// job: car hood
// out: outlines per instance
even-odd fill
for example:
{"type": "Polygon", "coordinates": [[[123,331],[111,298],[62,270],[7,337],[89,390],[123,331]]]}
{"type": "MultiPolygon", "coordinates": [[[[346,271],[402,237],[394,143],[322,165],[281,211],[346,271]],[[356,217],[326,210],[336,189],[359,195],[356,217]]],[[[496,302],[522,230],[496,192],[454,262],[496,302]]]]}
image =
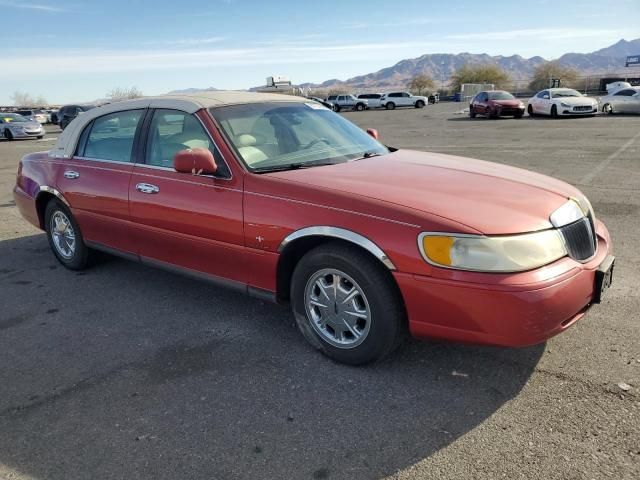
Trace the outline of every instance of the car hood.
{"type": "Polygon", "coordinates": [[[501,106],[514,107],[518,107],[523,103],[519,100],[512,100],[508,99],[510,100],[489,100],[494,104],[496,104],[501,106]]]}
{"type": "Polygon", "coordinates": [[[23,127],[27,129],[38,129],[41,127],[40,123],[39,123],[35,121],[30,121],[26,122],[9,122],[9,126],[10,125],[18,127],[23,127]]]}
{"type": "Polygon", "coordinates": [[[271,173],[267,175],[281,179],[304,184],[326,191],[339,191],[344,194],[366,197],[448,219],[485,234],[503,234],[520,233],[550,228],[549,215],[571,196],[581,195],[577,189],[559,180],[524,170],[495,163],[442,154],[400,150],[383,156],[327,166],[271,173]]]}
{"type": "Polygon", "coordinates": [[[591,106],[596,100],[588,97],[559,97],[557,98],[553,98],[554,101],[558,101],[569,105],[576,106],[591,106]]]}

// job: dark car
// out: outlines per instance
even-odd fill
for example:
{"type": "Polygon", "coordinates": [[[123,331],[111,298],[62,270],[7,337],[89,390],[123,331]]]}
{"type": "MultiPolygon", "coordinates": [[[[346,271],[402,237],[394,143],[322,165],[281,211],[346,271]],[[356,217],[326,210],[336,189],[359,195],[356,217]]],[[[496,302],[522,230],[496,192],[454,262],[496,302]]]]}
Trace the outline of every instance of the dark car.
{"type": "Polygon", "coordinates": [[[57,120],[60,127],[64,130],[69,123],[80,114],[95,107],[91,105],[67,105],[60,108],[57,115],[57,120]]]}
{"type": "Polygon", "coordinates": [[[474,118],[478,115],[483,115],[488,118],[497,118],[503,116],[512,116],[516,118],[520,118],[524,115],[525,107],[523,103],[508,92],[499,90],[494,91],[484,91],[477,94],[471,101],[469,109],[469,117],[474,118]]]}

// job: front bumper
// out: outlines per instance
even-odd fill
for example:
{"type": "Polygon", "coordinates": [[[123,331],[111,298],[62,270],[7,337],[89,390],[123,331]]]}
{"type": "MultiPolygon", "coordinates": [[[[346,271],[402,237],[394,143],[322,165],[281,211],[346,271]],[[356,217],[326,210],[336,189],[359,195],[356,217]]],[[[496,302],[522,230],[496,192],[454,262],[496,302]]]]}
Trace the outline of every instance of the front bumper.
{"type": "Polygon", "coordinates": [[[11,132],[14,138],[35,138],[44,136],[46,132],[44,128],[40,126],[40,129],[35,129],[27,131],[15,129],[11,130],[11,132]]]}
{"type": "Polygon", "coordinates": [[[596,301],[596,279],[598,267],[611,252],[611,244],[607,228],[598,221],[598,249],[594,258],[583,264],[566,257],[552,264],[533,271],[500,275],[500,281],[491,283],[477,283],[477,274],[468,275],[474,281],[463,281],[464,275],[459,275],[460,280],[452,280],[395,272],[394,276],[401,290],[406,306],[411,334],[416,337],[445,339],[445,340],[515,347],[540,343],[565,330],[578,321],[596,301]]]}
{"type": "Polygon", "coordinates": [[[569,108],[561,107],[560,111],[561,115],[573,116],[586,115],[593,115],[598,113],[598,107],[596,106],[588,110],[586,110],[574,111],[573,108],[569,108]]]}

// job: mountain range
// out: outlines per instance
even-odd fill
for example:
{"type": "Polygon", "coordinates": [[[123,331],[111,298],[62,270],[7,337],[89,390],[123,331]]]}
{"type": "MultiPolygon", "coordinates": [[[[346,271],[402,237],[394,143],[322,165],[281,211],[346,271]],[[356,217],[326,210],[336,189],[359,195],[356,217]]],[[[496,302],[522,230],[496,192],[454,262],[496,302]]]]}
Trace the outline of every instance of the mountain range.
{"type": "MultiPolygon", "coordinates": [[[[548,61],[539,56],[525,58],[519,55],[505,56],[491,56],[487,54],[473,54],[469,53],[449,54],[426,54],[416,58],[402,60],[394,65],[369,74],[354,77],[346,80],[332,79],[319,84],[307,83],[299,85],[305,88],[319,88],[328,89],[340,87],[348,87],[352,89],[359,89],[405,87],[412,77],[418,74],[427,74],[438,83],[445,83],[462,65],[494,64],[503,69],[513,81],[528,81],[533,75],[534,68],[548,61]]],[[[613,45],[590,53],[566,53],[557,60],[560,65],[576,69],[582,75],[610,73],[619,73],[624,71],[625,56],[640,54],[640,38],[629,41],[622,39],[613,45]]]]}
{"type": "MultiPolygon", "coordinates": [[[[476,54],[466,53],[452,54],[437,53],[426,54],[416,58],[402,60],[395,64],[372,73],[358,76],[344,80],[336,79],[327,80],[319,84],[313,83],[301,83],[299,87],[320,89],[345,88],[359,90],[405,88],[410,79],[418,74],[427,74],[438,83],[447,83],[450,77],[463,65],[494,64],[502,68],[513,81],[521,81],[527,83],[531,78],[536,67],[548,61],[539,56],[525,58],[519,55],[505,56],[493,56],[486,54],[476,54]]],[[[640,54],[640,38],[628,41],[623,39],[612,45],[590,53],[566,53],[556,60],[563,66],[574,68],[582,75],[614,73],[619,74],[624,71],[625,56],[640,54]]],[[[170,91],[169,94],[192,93],[203,91],[216,91],[213,86],[205,89],[191,88],[170,91]]],[[[256,90],[262,87],[255,87],[249,90],[256,90]]]]}

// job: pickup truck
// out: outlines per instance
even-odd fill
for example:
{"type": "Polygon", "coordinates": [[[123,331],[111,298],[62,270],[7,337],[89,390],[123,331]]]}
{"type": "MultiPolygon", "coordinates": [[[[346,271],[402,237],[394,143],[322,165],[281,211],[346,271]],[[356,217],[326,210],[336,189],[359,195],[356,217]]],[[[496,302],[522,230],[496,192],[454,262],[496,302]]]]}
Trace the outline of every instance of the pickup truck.
{"type": "Polygon", "coordinates": [[[343,109],[349,109],[358,111],[362,111],[368,108],[368,104],[367,100],[363,99],[359,99],[352,95],[342,94],[344,95],[332,95],[327,98],[326,101],[332,104],[335,111],[338,112],[343,109]]]}

